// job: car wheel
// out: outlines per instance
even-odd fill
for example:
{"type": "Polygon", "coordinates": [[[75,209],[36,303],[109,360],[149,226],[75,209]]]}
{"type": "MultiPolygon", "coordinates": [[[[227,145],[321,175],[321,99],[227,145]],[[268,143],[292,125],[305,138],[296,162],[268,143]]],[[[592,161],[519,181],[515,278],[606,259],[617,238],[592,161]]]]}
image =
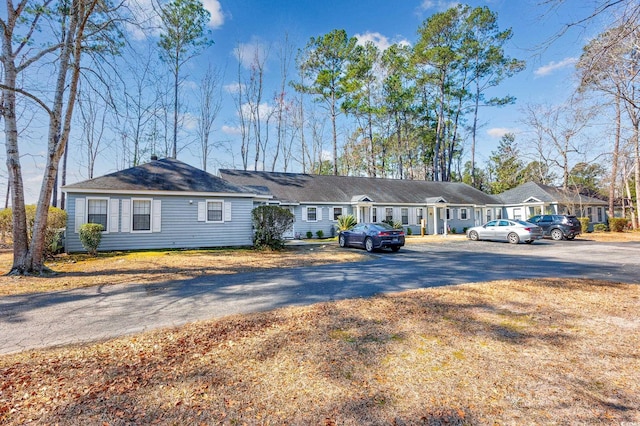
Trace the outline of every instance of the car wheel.
{"type": "Polygon", "coordinates": [[[365,248],[367,252],[373,252],[374,248],[373,245],[373,240],[370,238],[368,236],[365,240],[365,248]]]}
{"type": "Polygon", "coordinates": [[[400,246],[392,246],[391,249],[394,252],[398,252],[400,250],[400,246]]]}
{"type": "Polygon", "coordinates": [[[563,234],[561,230],[559,229],[554,229],[551,231],[551,235],[552,239],[558,241],[563,239],[563,234]]]}
{"type": "Polygon", "coordinates": [[[339,246],[344,248],[345,246],[346,248],[346,241],[344,235],[340,235],[339,238],[339,246]]]}
{"type": "Polygon", "coordinates": [[[479,240],[479,236],[477,232],[475,231],[471,231],[469,234],[469,239],[473,241],[477,241],[479,240]]]}
{"type": "Polygon", "coordinates": [[[520,240],[519,236],[517,234],[512,232],[508,234],[507,239],[511,244],[518,244],[520,240]]]}

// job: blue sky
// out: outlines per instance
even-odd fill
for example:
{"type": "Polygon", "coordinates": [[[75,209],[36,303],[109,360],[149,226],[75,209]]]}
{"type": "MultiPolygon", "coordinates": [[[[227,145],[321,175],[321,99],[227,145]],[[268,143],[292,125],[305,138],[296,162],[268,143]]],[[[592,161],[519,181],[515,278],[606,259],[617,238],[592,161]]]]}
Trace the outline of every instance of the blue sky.
{"type": "MultiPolygon", "coordinates": [[[[454,6],[457,2],[438,0],[298,1],[210,0],[205,5],[218,13],[213,19],[216,23],[212,33],[215,43],[199,61],[227,64],[226,81],[233,82],[236,63],[232,52],[238,43],[269,45],[281,41],[285,31],[296,46],[303,47],[310,37],[325,34],[334,29],[346,29],[348,36],[355,36],[362,41],[371,40],[383,47],[395,42],[407,42],[412,44],[416,41],[418,28],[430,15],[454,6]]],[[[482,114],[483,127],[479,135],[481,160],[488,157],[506,131],[519,133],[521,129],[519,108],[526,103],[552,104],[564,101],[574,85],[572,78],[573,66],[587,40],[597,34],[601,29],[593,26],[571,31],[552,43],[546,43],[567,24],[586,16],[594,9],[591,1],[569,0],[555,11],[539,5],[540,0],[477,0],[465,3],[473,7],[486,6],[498,14],[500,29],[512,28],[514,36],[507,46],[508,55],[527,61],[527,70],[504,82],[495,93],[499,95],[511,94],[517,98],[517,104],[503,108],[486,109],[482,114]]],[[[225,108],[218,126],[223,132],[233,127],[234,108],[225,108]]],[[[278,69],[277,60],[272,52],[267,63],[267,75],[278,69]]]]}
{"type": "MultiPolygon", "coordinates": [[[[417,38],[417,29],[431,15],[455,6],[455,2],[439,0],[333,0],[316,1],[295,0],[204,0],[204,4],[211,14],[210,30],[215,44],[189,63],[185,69],[189,85],[196,85],[204,70],[210,63],[224,71],[224,85],[234,84],[237,80],[237,60],[233,51],[239,44],[249,46],[254,45],[273,46],[283,40],[285,32],[296,48],[303,48],[311,36],[316,37],[337,29],[345,29],[349,36],[355,36],[362,41],[371,40],[383,48],[394,42],[414,43],[417,38]]],[[[504,83],[497,90],[496,95],[514,95],[517,99],[516,104],[508,107],[486,109],[482,111],[478,153],[479,162],[486,160],[505,132],[522,133],[519,108],[529,103],[552,104],[564,102],[574,86],[572,78],[573,66],[587,40],[600,32],[601,28],[596,21],[588,27],[569,32],[545,48],[541,47],[566,24],[583,17],[593,10],[593,2],[580,0],[566,0],[562,7],[549,13],[546,7],[538,5],[542,0],[477,0],[465,2],[471,7],[486,6],[498,14],[500,29],[512,28],[514,36],[507,46],[507,55],[527,61],[527,69],[504,83]]],[[[210,171],[216,167],[240,167],[239,144],[233,130],[237,124],[235,108],[231,94],[224,93],[221,113],[214,126],[214,139],[226,141],[236,154],[232,157],[223,152],[215,153],[210,171]]],[[[32,166],[39,166],[38,160],[24,164],[27,202],[35,202],[39,191],[39,177],[43,173],[32,166]]],[[[272,51],[266,63],[266,79],[275,85],[266,91],[273,94],[278,74],[278,56],[272,51]]],[[[109,160],[114,156],[107,153],[99,158],[95,176],[115,171],[117,167],[109,160]]],[[[72,153],[68,176],[68,184],[86,179],[85,170],[74,165],[72,153]]],[[[199,167],[199,159],[185,150],[177,158],[199,167]]],[[[6,191],[4,181],[0,191],[6,191]]]]}

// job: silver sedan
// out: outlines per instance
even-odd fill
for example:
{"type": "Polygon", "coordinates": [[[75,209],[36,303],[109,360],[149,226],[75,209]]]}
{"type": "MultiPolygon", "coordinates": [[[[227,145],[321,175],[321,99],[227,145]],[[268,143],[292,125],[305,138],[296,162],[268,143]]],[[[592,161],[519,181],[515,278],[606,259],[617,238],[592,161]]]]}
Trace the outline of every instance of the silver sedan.
{"type": "Polygon", "coordinates": [[[543,229],[534,224],[519,220],[499,219],[488,222],[481,226],[472,227],[468,229],[466,234],[469,239],[474,241],[481,240],[507,241],[515,245],[521,241],[527,243],[531,243],[536,240],[543,238],[543,229]]]}

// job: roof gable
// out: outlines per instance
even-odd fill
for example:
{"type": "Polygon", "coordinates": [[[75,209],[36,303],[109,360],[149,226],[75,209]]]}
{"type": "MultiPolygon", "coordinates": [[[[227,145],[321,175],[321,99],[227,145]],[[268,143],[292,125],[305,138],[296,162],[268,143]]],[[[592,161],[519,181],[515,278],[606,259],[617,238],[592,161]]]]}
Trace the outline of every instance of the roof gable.
{"type": "Polygon", "coordinates": [[[442,197],[428,197],[426,200],[426,202],[431,204],[440,203],[447,203],[447,200],[442,197]]]}
{"type": "Polygon", "coordinates": [[[537,203],[541,202],[541,200],[535,197],[530,197],[525,200],[524,201],[525,204],[530,203],[537,203]]]}
{"type": "Polygon", "coordinates": [[[601,200],[574,192],[558,188],[533,182],[526,183],[497,195],[497,196],[504,204],[519,204],[544,202],[549,203],[572,204],[606,205],[605,201],[601,200]]]}
{"type": "Polygon", "coordinates": [[[64,186],[63,190],[70,192],[79,192],[86,190],[103,192],[124,191],[156,191],[179,192],[228,193],[252,194],[253,192],[247,188],[234,184],[176,159],[165,158],[116,172],[100,177],[64,186]]]}

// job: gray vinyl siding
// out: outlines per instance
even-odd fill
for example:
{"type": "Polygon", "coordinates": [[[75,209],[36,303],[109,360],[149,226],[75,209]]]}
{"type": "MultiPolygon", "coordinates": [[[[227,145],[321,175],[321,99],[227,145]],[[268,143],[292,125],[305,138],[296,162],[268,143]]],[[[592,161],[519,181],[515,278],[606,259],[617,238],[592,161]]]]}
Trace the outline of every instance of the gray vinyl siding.
{"type": "MultiPolygon", "coordinates": [[[[119,195],[106,197],[119,200],[118,225],[118,232],[104,232],[98,251],[150,249],[172,249],[241,246],[252,246],[251,212],[253,205],[252,199],[248,198],[157,196],[124,196],[119,195]],[[122,232],[122,199],[149,198],[161,201],[161,232],[122,232]],[[210,223],[198,221],[198,202],[213,200],[222,200],[226,203],[231,203],[231,220],[223,223],[210,223]]],[[[79,239],[79,235],[75,229],[75,217],[76,199],[80,198],[95,197],[91,194],[69,193],[67,208],[66,252],[86,252],[79,239]]],[[[109,210],[109,220],[113,219],[109,210]]]]}
{"type": "Polygon", "coordinates": [[[320,204],[303,204],[305,205],[296,206],[294,210],[295,221],[294,228],[296,234],[302,238],[306,238],[306,233],[310,230],[313,234],[313,238],[317,237],[316,232],[321,229],[324,233],[324,237],[329,237],[337,235],[337,221],[333,221],[332,210],[333,207],[343,207],[343,215],[353,214],[351,206],[337,204],[333,204],[329,206],[320,204]],[[312,221],[306,221],[305,212],[308,207],[316,207],[318,211],[322,210],[321,216],[320,220],[312,221]]]}

